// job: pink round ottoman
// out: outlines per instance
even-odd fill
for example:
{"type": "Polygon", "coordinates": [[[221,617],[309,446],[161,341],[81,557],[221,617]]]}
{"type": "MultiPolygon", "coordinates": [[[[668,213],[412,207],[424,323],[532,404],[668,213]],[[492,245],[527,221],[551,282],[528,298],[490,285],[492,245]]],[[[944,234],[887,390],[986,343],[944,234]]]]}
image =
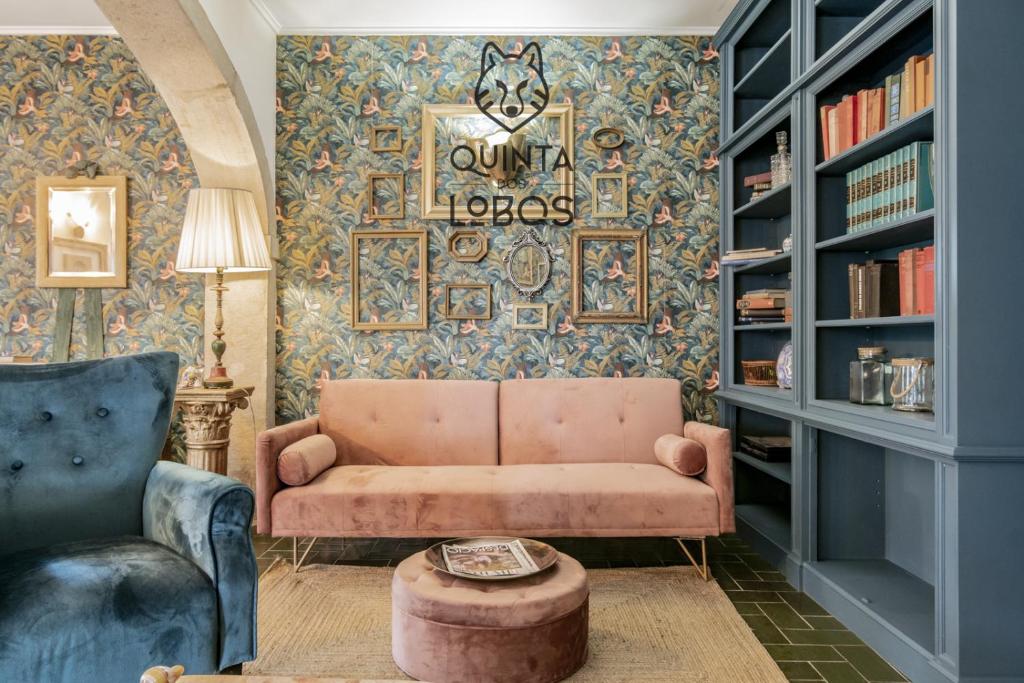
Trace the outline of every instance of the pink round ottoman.
{"type": "Polygon", "coordinates": [[[457,578],[435,569],[420,552],[404,560],[397,568],[392,581],[392,653],[397,666],[415,679],[439,683],[549,683],[569,677],[583,665],[587,656],[589,586],[584,568],[575,560],[561,553],[554,568],[532,577],[502,581],[479,581],[457,578]]]}

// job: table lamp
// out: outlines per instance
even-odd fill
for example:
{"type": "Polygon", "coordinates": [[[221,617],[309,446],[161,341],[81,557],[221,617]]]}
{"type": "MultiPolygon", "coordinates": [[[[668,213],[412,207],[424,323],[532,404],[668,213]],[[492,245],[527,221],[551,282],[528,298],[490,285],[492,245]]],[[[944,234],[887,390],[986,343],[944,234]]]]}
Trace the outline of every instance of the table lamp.
{"type": "Polygon", "coordinates": [[[227,346],[224,340],[222,305],[223,292],[228,291],[223,282],[225,273],[264,271],[270,270],[272,266],[264,236],[262,232],[253,194],[247,190],[224,188],[198,188],[190,190],[175,269],[179,272],[214,273],[216,277],[214,289],[216,293],[215,338],[211,345],[216,361],[204,383],[206,388],[230,388],[234,384],[221,362],[227,346]]]}

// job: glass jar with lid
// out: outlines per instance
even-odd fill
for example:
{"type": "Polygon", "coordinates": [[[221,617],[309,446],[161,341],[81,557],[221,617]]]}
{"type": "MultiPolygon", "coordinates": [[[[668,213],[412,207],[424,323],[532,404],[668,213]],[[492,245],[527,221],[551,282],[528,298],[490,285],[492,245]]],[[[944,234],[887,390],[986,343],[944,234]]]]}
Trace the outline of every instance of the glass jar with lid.
{"type": "Polygon", "coordinates": [[[888,405],[892,403],[890,388],[892,377],[892,368],[886,357],[886,348],[880,346],[858,347],[858,359],[850,363],[849,392],[849,400],[855,403],[873,405],[888,405]]]}

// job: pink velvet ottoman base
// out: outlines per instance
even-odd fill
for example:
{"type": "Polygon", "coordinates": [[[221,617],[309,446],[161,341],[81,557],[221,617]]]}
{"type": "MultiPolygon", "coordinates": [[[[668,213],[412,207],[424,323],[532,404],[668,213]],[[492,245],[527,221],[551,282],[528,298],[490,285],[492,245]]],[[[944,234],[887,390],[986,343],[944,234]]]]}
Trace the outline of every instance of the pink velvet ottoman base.
{"type": "Polygon", "coordinates": [[[573,674],[586,662],[587,654],[589,593],[584,569],[574,560],[563,555],[551,574],[505,582],[479,582],[457,579],[435,571],[419,553],[403,562],[397,570],[393,584],[392,629],[392,654],[397,665],[412,678],[433,683],[555,683],[573,674]]]}

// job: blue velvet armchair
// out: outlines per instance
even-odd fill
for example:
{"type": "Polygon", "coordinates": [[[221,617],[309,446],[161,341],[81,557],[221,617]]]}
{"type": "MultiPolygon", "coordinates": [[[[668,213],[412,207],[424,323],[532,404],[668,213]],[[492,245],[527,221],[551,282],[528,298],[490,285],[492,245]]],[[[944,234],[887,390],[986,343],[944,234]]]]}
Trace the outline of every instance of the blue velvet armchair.
{"type": "Polygon", "coordinates": [[[0,681],[27,683],[137,682],[142,671],[155,664],[183,664],[189,673],[211,673],[255,658],[256,565],[249,529],[254,504],[252,492],[236,480],[169,462],[158,462],[172,410],[178,362],[175,354],[155,353],[95,361],[41,366],[0,366],[0,681]]]}

